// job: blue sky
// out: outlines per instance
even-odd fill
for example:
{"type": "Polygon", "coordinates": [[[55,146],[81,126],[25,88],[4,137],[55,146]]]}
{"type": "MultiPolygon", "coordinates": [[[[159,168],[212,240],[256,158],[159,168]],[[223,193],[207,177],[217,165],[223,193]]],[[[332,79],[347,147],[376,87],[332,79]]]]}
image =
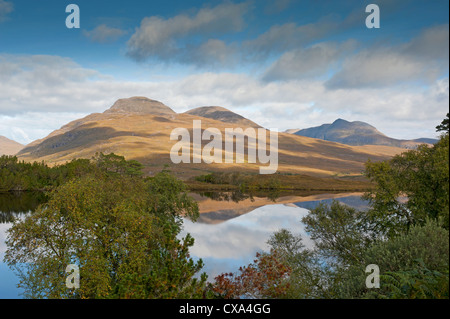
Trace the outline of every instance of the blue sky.
{"type": "Polygon", "coordinates": [[[449,92],[448,69],[449,44],[448,40],[449,2],[445,0],[314,1],[296,0],[200,1],[122,1],[0,0],[0,134],[24,143],[43,137],[68,122],[93,112],[103,112],[119,98],[140,95],[159,100],[180,112],[203,105],[221,105],[250,118],[264,126],[281,130],[314,126],[342,118],[369,122],[387,135],[399,138],[433,137],[435,127],[447,113],[449,92]],[[365,24],[366,4],[377,3],[381,13],[381,29],[368,29],[365,24]],[[76,3],[80,9],[80,29],[66,29],[66,5],[76,3]]]}

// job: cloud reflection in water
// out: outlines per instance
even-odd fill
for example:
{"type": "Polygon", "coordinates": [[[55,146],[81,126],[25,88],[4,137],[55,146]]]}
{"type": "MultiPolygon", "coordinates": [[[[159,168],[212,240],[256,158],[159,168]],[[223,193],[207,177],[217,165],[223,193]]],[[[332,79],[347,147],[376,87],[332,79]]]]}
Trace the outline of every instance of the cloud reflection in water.
{"type": "Polygon", "coordinates": [[[308,213],[307,209],[298,207],[291,205],[276,204],[272,205],[267,205],[256,209],[248,213],[218,224],[214,224],[194,223],[189,220],[184,220],[184,229],[181,235],[184,236],[189,233],[194,237],[195,241],[194,245],[190,250],[192,258],[202,258],[205,263],[203,271],[207,273],[211,282],[215,276],[225,272],[236,272],[240,266],[246,265],[254,260],[256,252],[261,251],[268,251],[267,241],[274,232],[283,228],[288,229],[294,234],[301,234],[307,247],[311,247],[311,243],[304,230],[304,226],[301,222],[301,218],[308,213]]]}

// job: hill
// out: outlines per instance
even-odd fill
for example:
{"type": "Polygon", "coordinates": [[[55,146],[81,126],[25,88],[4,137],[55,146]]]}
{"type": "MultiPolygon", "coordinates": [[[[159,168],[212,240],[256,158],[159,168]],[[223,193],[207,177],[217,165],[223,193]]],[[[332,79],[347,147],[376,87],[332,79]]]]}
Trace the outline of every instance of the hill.
{"type": "Polygon", "coordinates": [[[164,116],[168,116],[176,114],[171,108],[158,101],[149,99],[145,97],[132,97],[125,99],[120,99],[113,104],[109,109],[104,112],[106,114],[112,114],[117,113],[128,114],[132,113],[143,114],[159,115],[164,116]]]}
{"type": "Polygon", "coordinates": [[[261,127],[261,126],[246,118],[225,108],[217,106],[204,106],[187,111],[185,114],[188,114],[207,118],[238,125],[244,128],[250,127],[257,128],[261,127]]]}
{"type": "MultiPolygon", "coordinates": [[[[231,111],[221,108],[200,108],[184,113],[177,113],[162,103],[141,97],[118,100],[111,108],[102,113],[95,113],[69,123],[42,139],[29,144],[18,154],[19,158],[26,161],[43,160],[50,164],[64,163],[75,158],[91,158],[97,152],[109,153],[113,152],[126,158],[137,160],[144,164],[149,175],[154,174],[168,165],[170,170],[183,179],[213,171],[236,171],[257,174],[263,164],[235,163],[227,164],[223,163],[207,164],[203,162],[198,164],[190,163],[173,164],[170,158],[170,150],[177,141],[170,140],[170,133],[177,128],[185,128],[192,132],[193,120],[201,120],[203,130],[210,127],[218,128],[224,136],[225,128],[239,128],[244,123],[255,125],[252,121],[234,116],[231,111]],[[226,113],[225,119],[217,111],[226,113]],[[233,123],[237,117],[239,121],[233,123]]],[[[304,174],[323,177],[360,175],[364,168],[364,164],[369,158],[374,161],[386,159],[402,151],[398,148],[379,146],[375,147],[367,146],[357,147],[285,133],[278,133],[279,155],[278,172],[285,174],[304,174]]],[[[204,146],[209,141],[203,141],[204,146]]],[[[248,155],[248,145],[245,150],[248,155]]]]}
{"type": "Polygon", "coordinates": [[[424,138],[413,140],[405,140],[395,139],[387,136],[368,123],[357,121],[350,122],[342,119],[338,119],[331,124],[324,124],[320,126],[297,130],[288,130],[288,132],[296,135],[314,138],[341,143],[354,146],[369,145],[379,145],[396,147],[408,149],[413,149],[422,144],[432,144],[438,140],[424,138]]]}
{"type": "Polygon", "coordinates": [[[3,155],[14,155],[18,153],[18,152],[25,146],[21,144],[5,137],[4,136],[0,136],[0,156],[3,155]]]}

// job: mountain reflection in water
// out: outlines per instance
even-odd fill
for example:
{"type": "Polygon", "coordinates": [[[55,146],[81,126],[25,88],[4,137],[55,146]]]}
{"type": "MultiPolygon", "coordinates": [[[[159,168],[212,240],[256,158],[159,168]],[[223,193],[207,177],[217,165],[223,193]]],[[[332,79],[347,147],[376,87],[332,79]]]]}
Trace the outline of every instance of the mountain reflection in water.
{"type": "Polygon", "coordinates": [[[208,274],[209,280],[213,280],[215,276],[225,272],[234,272],[241,266],[246,265],[254,260],[256,252],[268,250],[267,241],[274,232],[283,228],[288,229],[293,233],[302,235],[305,244],[308,248],[312,245],[301,221],[304,216],[312,209],[321,203],[330,204],[334,200],[361,210],[367,209],[367,202],[360,199],[361,193],[330,194],[326,193],[309,193],[281,196],[276,199],[264,197],[227,193],[221,193],[209,194],[191,194],[199,203],[200,218],[194,223],[186,219],[184,223],[184,229],[181,235],[189,233],[195,238],[195,243],[190,251],[192,256],[196,258],[202,258],[205,264],[203,271],[208,274]]]}

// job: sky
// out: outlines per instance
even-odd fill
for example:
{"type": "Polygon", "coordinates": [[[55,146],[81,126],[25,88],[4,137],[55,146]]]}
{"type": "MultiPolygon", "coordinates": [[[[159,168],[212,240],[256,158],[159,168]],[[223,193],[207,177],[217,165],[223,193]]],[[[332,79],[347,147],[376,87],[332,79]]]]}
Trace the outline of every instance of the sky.
{"type": "Polygon", "coordinates": [[[205,1],[195,0],[109,1],[65,0],[0,0],[0,134],[24,144],[42,138],[70,121],[107,109],[119,98],[143,96],[163,102],[179,113],[200,106],[223,106],[266,127],[280,130],[317,126],[341,118],[351,121],[365,121],[391,137],[405,139],[436,136],[435,127],[442,121],[449,109],[449,0],[244,0],[205,1]],[[378,5],[380,12],[380,28],[367,28],[366,23],[366,6],[372,3],[378,5]],[[71,13],[65,10],[70,3],[78,5],[80,13],[80,28],[67,28],[66,19],[71,13]]]}

